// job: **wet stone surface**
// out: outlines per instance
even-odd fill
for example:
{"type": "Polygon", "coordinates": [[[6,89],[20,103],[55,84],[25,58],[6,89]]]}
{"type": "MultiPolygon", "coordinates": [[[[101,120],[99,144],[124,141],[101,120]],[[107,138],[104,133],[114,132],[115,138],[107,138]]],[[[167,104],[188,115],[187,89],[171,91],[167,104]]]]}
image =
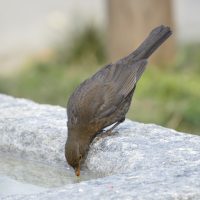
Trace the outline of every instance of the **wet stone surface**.
{"type": "Polygon", "coordinates": [[[152,124],[145,124],[134,122],[127,120],[119,126],[111,136],[96,140],[91,145],[89,153],[82,171],[83,176],[81,181],[74,181],[73,170],[66,164],[64,156],[64,145],[67,137],[66,120],[66,113],[65,109],[58,106],[54,106],[37,104],[31,101],[0,95],[0,161],[5,163],[0,169],[0,179],[8,182],[17,181],[24,183],[31,184],[37,187],[35,192],[31,194],[24,193],[18,194],[9,194],[5,195],[5,191],[0,193],[0,199],[47,199],[80,199],[153,199],[200,199],[200,137],[193,135],[178,132],[152,124]],[[26,164],[22,164],[26,170],[19,167],[22,162],[26,162],[26,164]],[[15,165],[11,170],[10,166],[15,165]]]}

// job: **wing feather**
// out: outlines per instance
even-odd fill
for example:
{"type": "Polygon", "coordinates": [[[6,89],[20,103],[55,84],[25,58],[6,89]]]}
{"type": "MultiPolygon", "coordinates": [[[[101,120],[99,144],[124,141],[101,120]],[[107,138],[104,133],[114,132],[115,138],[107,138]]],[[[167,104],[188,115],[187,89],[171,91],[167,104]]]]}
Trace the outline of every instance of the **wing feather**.
{"type": "Polygon", "coordinates": [[[133,89],[144,71],[147,61],[145,60],[141,60],[134,63],[129,64],[125,66],[116,64],[106,66],[90,78],[83,82],[75,91],[72,96],[69,100],[67,108],[68,108],[69,116],[73,114],[73,118],[75,118],[74,123],[78,123],[80,120],[85,121],[83,120],[92,121],[97,117],[100,119],[112,113],[116,110],[119,105],[127,96],[133,89]],[[70,99],[75,99],[75,102],[70,99]]]}

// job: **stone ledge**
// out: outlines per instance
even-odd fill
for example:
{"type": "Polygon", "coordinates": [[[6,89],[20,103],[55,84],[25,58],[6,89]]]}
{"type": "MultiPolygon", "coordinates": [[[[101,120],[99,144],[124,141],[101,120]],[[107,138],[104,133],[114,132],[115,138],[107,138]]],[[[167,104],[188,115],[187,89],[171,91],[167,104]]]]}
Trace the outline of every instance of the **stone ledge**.
{"type": "MultiPolygon", "coordinates": [[[[21,195],[6,197],[2,198],[5,199],[75,199],[79,198],[84,199],[182,199],[200,199],[200,137],[193,135],[178,132],[174,130],[165,128],[152,124],[143,124],[127,120],[116,129],[116,133],[111,136],[93,142],[92,144],[85,164],[90,171],[106,175],[106,177],[74,184],[70,184],[62,187],[38,194],[32,195],[21,195]]],[[[66,168],[66,170],[72,170],[66,163],[64,157],[64,146],[67,135],[66,122],[66,113],[65,109],[58,106],[42,105],[23,99],[18,99],[4,95],[0,95],[0,108],[1,112],[0,119],[0,153],[13,154],[28,159],[44,162],[53,165],[60,165],[66,168]]]]}

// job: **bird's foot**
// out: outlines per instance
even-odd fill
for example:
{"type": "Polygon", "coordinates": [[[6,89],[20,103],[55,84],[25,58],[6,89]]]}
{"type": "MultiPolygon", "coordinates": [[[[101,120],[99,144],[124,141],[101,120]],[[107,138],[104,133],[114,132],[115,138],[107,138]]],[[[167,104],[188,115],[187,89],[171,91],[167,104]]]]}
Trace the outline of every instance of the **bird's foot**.
{"type": "Polygon", "coordinates": [[[104,138],[108,136],[112,136],[116,134],[117,132],[118,131],[108,130],[104,130],[96,136],[95,141],[97,141],[104,138]]]}
{"type": "Polygon", "coordinates": [[[111,136],[113,136],[114,135],[116,131],[110,130],[103,130],[102,135],[103,133],[102,137],[111,136]]]}

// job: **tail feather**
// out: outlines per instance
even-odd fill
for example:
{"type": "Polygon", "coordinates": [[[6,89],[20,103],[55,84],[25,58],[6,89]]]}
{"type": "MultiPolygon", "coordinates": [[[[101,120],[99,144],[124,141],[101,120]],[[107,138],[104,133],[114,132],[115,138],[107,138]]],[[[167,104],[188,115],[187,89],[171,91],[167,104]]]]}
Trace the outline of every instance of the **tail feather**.
{"type": "Polygon", "coordinates": [[[157,48],[172,34],[172,32],[169,27],[167,27],[163,25],[157,27],[151,31],[151,32],[138,48],[133,52],[126,57],[121,59],[119,62],[121,63],[122,62],[137,61],[143,59],[148,59],[157,48]]]}

